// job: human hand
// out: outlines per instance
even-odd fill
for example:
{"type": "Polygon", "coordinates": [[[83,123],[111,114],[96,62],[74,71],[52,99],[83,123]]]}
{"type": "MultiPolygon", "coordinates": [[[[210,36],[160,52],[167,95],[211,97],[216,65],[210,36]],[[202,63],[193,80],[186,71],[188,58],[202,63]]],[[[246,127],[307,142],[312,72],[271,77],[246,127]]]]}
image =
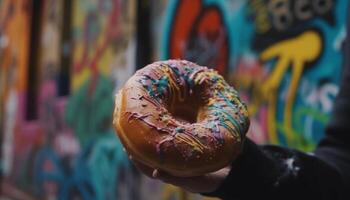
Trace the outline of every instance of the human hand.
{"type": "Polygon", "coordinates": [[[163,171],[156,169],[154,169],[135,160],[130,157],[130,158],[138,169],[144,174],[151,178],[160,180],[166,183],[174,185],[182,188],[190,192],[197,193],[209,193],[215,191],[222,183],[229,173],[231,168],[230,166],[226,167],[214,172],[206,174],[202,176],[190,177],[179,177],[173,176],[163,171]]]}

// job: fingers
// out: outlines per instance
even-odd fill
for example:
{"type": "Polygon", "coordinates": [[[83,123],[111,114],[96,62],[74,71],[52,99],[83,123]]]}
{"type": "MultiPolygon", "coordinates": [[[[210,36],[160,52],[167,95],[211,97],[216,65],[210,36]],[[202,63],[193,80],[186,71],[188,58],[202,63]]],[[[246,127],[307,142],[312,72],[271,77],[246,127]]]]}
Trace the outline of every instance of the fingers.
{"type": "Polygon", "coordinates": [[[155,169],[140,162],[131,158],[130,158],[138,169],[144,174],[150,178],[157,179],[166,183],[174,185],[182,188],[188,191],[193,192],[210,192],[215,190],[222,182],[227,175],[230,170],[229,168],[225,168],[213,173],[202,175],[204,176],[190,177],[180,177],[174,176],[164,171],[157,169],[155,169]]]}
{"type": "Polygon", "coordinates": [[[157,179],[166,183],[174,185],[182,188],[188,191],[193,192],[210,192],[215,190],[222,182],[228,174],[231,168],[227,167],[212,173],[206,174],[202,176],[190,177],[180,177],[174,176],[166,172],[149,166],[135,159],[131,156],[128,157],[134,164],[137,169],[147,176],[153,179],[157,179]]]}
{"type": "Polygon", "coordinates": [[[183,184],[184,180],[180,180],[184,178],[180,178],[172,176],[165,172],[155,169],[144,164],[134,159],[129,157],[133,162],[136,167],[144,174],[149,177],[154,179],[158,179],[164,182],[179,186],[179,185],[183,184]]]}
{"type": "Polygon", "coordinates": [[[152,174],[153,178],[161,180],[161,181],[175,185],[184,185],[182,184],[186,181],[183,181],[187,178],[173,176],[163,171],[156,169],[155,169],[152,174]]]}
{"type": "Polygon", "coordinates": [[[130,156],[129,155],[129,159],[133,161],[134,164],[142,173],[151,178],[160,180],[166,183],[172,184],[177,186],[181,186],[187,181],[183,180],[187,178],[176,177],[169,174],[165,172],[155,169],[144,164],[134,159],[130,156]]]}
{"type": "Polygon", "coordinates": [[[153,178],[158,179],[166,183],[181,187],[187,189],[192,183],[193,182],[199,179],[201,177],[188,177],[190,178],[184,177],[179,177],[171,175],[163,171],[156,169],[155,169],[152,174],[153,178]]]}
{"type": "Polygon", "coordinates": [[[135,159],[130,155],[129,154],[129,159],[133,162],[137,169],[138,169],[144,174],[149,177],[154,179],[158,179],[164,182],[179,186],[184,184],[186,182],[187,178],[177,177],[171,175],[163,171],[156,169],[155,169],[140,162],[135,159]]]}
{"type": "Polygon", "coordinates": [[[154,178],[159,178],[160,177],[159,172],[156,168],[154,171],[153,169],[152,176],[154,178]]]}

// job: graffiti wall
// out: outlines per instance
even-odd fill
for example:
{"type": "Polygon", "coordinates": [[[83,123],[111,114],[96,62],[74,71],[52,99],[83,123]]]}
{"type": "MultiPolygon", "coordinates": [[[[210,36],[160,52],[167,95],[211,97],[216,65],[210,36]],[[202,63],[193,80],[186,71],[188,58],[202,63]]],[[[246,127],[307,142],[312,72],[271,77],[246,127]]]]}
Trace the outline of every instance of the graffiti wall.
{"type": "Polygon", "coordinates": [[[155,45],[157,50],[154,55],[156,59],[183,58],[216,68],[221,73],[239,90],[241,95],[247,102],[252,120],[249,136],[259,143],[270,143],[292,146],[306,151],[313,149],[324,133],[324,129],[330,117],[334,99],[338,91],[342,62],[341,46],[346,34],[345,25],[348,1],[344,0],[324,0],[320,1],[302,0],[251,0],[247,1],[201,0],[171,0],[161,4],[154,4],[153,14],[156,22],[153,27],[155,45]],[[163,4],[166,11],[158,12],[163,4]]]}
{"type": "Polygon", "coordinates": [[[28,52],[30,33],[30,20],[31,16],[30,7],[30,1],[25,1],[17,0],[13,1],[9,0],[1,1],[0,14],[0,126],[2,142],[1,154],[1,174],[5,176],[9,175],[13,167],[14,157],[14,141],[19,129],[19,123],[25,119],[23,111],[25,108],[25,101],[27,81],[28,52]]]}
{"type": "Polygon", "coordinates": [[[1,110],[2,152],[1,163],[3,179],[2,188],[5,196],[18,199],[140,199],[140,194],[135,190],[141,182],[137,180],[141,177],[130,164],[111,127],[114,92],[134,70],[135,33],[135,1],[121,1],[117,0],[103,1],[41,1],[40,5],[34,6],[31,1],[19,0],[17,1],[1,1],[1,32],[0,36],[1,42],[1,80],[1,110]],[[34,57],[29,53],[29,40],[33,21],[30,16],[34,7],[41,18],[32,19],[39,21],[39,26],[36,26],[39,40],[35,45],[39,46],[34,67],[29,65],[26,59],[34,57]],[[35,101],[27,101],[27,85],[33,82],[27,82],[28,75],[25,71],[29,69],[35,69],[35,101]],[[71,62],[68,68],[68,78],[62,75],[67,74],[67,66],[62,66],[64,56],[71,53],[71,62]],[[63,41],[68,35],[64,32],[67,20],[71,21],[70,42],[63,41]],[[33,107],[30,120],[26,117],[28,109],[24,106],[33,107]],[[66,84],[70,85],[68,92],[59,92],[66,84]]]}
{"type": "Polygon", "coordinates": [[[68,199],[101,200],[115,199],[150,200],[158,199],[167,200],[177,199],[182,200],[204,199],[198,195],[193,195],[173,186],[164,184],[141,175],[129,161],[111,126],[115,92],[135,70],[135,33],[136,1],[106,0],[97,1],[93,0],[61,1],[54,0],[38,1],[18,0],[19,1],[0,1],[1,17],[0,53],[1,71],[1,117],[1,172],[2,178],[0,198],[19,199],[55,199],[64,200],[68,199]]]}
{"type": "MultiPolygon", "coordinates": [[[[49,0],[45,1],[17,0],[0,0],[0,114],[2,195],[16,199],[134,199],[193,200],[208,199],[145,177],[138,172],[129,161],[111,126],[114,96],[117,90],[135,70],[136,41],[136,1],[116,0],[49,0]]],[[[314,148],[324,133],[324,129],[329,119],[341,74],[342,60],[341,47],[346,34],[345,24],[348,1],[342,0],[163,0],[149,1],[151,9],[152,41],[154,46],[153,59],[183,58],[214,67],[227,78],[229,82],[237,88],[248,105],[252,120],[249,136],[259,143],[271,143],[292,146],[306,151],[314,148]]]]}
{"type": "MultiPolygon", "coordinates": [[[[121,86],[122,82],[133,73],[135,68],[134,63],[135,44],[134,40],[135,24],[134,1],[121,1],[117,0],[103,1],[82,1],[74,1],[73,10],[73,22],[72,27],[74,46],[71,74],[71,93],[66,103],[65,111],[63,116],[65,121],[73,133],[74,140],[79,150],[75,158],[79,158],[78,165],[71,169],[76,177],[78,183],[84,185],[86,194],[82,199],[118,199],[118,188],[125,184],[129,184],[129,180],[139,179],[140,174],[128,172],[133,169],[123,151],[120,143],[117,139],[111,126],[115,89],[121,86]],[[120,181],[122,173],[128,177],[120,181]]],[[[137,199],[138,194],[131,191],[131,187],[125,187],[128,199],[137,199]]],[[[136,180],[133,184],[139,184],[136,180]]]]}

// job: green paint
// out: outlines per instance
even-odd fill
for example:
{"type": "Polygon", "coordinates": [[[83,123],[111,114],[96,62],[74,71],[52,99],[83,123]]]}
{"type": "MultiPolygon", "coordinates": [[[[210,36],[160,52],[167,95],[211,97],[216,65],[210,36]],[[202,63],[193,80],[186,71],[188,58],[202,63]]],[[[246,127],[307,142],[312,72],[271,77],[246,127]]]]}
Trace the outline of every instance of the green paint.
{"type": "MultiPolygon", "coordinates": [[[[292,141],[286,141],[288,144],[288,146],[292,146],[295,148],[305,152],[313,151],[316,147],[316,143],[311,140],[309,140],[304,137],[300,134],[293,130],[292,131],[294,138],[294,140],[292,141]]],[[[276,123],[276,127],[278,132],[280,132],[285,133],[286,131],[283,123],[279,122],[280,123],[276,123]]],[[[280,144],[283,145],[287,145],[285,144],[280,144]]]]}
{"type": "MultiPolygon", "coordinates": [[[[307,107],[298,107],[295,112],[295,118],[298,119],[302,119],[303,116],[307,116],[311,117],[320,122],[323,124],[327,124],[330,118],[330,116],[329,115],[314,109],[307,107]]],[[[303,121],[299,120],[296,121],[296,126],[298,130],[301,130],[303,126],[302,123],[304,123],[303,121]]]]}
{"type": "Polygon", "coordinates": [[[119,183],[119,172],[122,167],[127,169],[132,167],[128,159],[126,154],[122,150],[122,146],[120,142],[117,138],[112,130],[103,136],[97,139],[93,146],[89,157],[87,163],[91,176],[92,180],[96,193],[96,199],[100,200],[109,199],[117,199],[116,189],[119,183]]]}
{"type": "Polygon", "coordinates": [[[88,144],[89,142],[110,131],[113,111],[114,105],[114,101],[113,96],[114,86],[112,82],[104,76],[100,75],[97,79],[95,90],[89,94],[89,85],[91,84],[90,80],[87,81],[79,88],[69,97],[65,113],[65,119],[68,124],[73,128],[76,135],[81,145],[84,146],[88,144]]]}

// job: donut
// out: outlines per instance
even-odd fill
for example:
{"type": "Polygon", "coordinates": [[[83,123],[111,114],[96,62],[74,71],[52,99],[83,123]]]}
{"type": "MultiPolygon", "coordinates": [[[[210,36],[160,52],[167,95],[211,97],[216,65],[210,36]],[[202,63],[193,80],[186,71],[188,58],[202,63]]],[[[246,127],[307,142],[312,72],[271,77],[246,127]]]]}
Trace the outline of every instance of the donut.
{"type": "Polygon", "coordinates": [[[156,169],[162,170],[174,176],[185,177],[198,176],[218,170],[230,164],[240,153],[249,125],[249,119],[246,106],[240,99],[236,91],[216,71],[185,60],[160,61],[150,64],[139,70],[131,77],[119,91],[115,99],[115,106],[113,118],[113,125],[127,153],[137,161],[156,169]]]}

